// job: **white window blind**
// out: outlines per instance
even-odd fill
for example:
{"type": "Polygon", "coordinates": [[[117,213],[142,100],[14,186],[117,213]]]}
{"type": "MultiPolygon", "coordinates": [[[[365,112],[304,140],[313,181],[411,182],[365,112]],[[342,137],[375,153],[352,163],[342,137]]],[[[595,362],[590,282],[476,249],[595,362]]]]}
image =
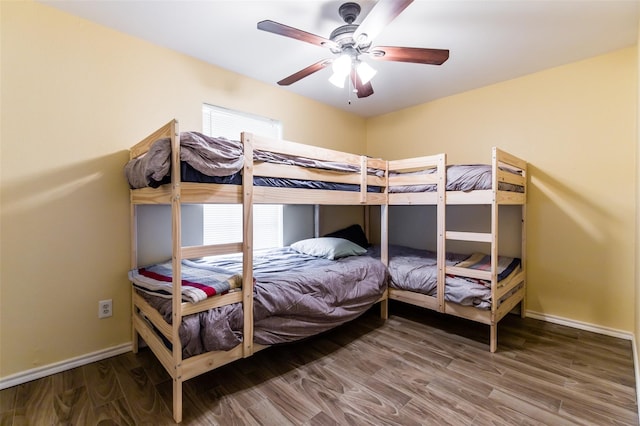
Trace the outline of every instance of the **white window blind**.
{"type": "Polygon", "coordinates": [[[221,136],[229,139],[236,140],[240,139],[241,132],[245,131],[273,138],[281,138],[282,132],[282,127],[279,121],[250,114],[211,105],[203,104],[203,133],[210,136],[221,136]]]}
{"type": "MultiPolygon", "coordinates": [[[[220,136],[239,141],[241,132],[245,131],[273,138],[281,138],[281,123],[278,121],[210,105],[203,104],[203,133],[210,136],[220,136]]],[[[205,204],[203,210],[203,244],[222,244],[242,241],[242,206],[238,204],[229,205],[225,204],[205,204]]],[[[283,205],[254,205],[254,231],[254,249],[278,247],[283,246],[283,205]]]]}

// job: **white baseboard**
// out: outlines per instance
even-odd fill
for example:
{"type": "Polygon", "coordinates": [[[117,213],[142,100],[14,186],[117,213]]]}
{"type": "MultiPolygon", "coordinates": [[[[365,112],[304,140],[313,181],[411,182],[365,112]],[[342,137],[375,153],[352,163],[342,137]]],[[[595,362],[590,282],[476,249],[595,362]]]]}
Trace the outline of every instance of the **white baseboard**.
{"type": "Polygon", "coordinates": [[[627,340],[633,340],[634,336],[633,333],[583,322],[538,312],[527,310],[526,312],[526,316],[532,318],[552,323],[566,326],[582,330],[627,340]]]}
{"type": "Polygon", "coordinates": [[[132,350],[132,342],[123,344],[59,362],[39,367],[5,377],[0,378],[0,390],[15,386],[21,384],[74,368],[105,359],[128,352],[132,350]]]}

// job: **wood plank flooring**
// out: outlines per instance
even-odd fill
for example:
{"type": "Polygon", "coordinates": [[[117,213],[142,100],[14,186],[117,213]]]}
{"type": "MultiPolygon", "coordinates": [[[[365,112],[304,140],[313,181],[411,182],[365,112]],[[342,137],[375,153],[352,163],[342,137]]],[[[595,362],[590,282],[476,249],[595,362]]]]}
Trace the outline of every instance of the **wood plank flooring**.
{"type": "MultiPolygon", "coordinates": [[[[400,303],[392,303],[390,320],[382,321],[377,316],[377,310],[369,312],[353,322],[323,335],[299,343],[269,348],[255,355],[193,379],[184,384],[184,425],[591,425],[638,425],[638,419],[631,342],[530,319],[508,316],[499,324],[497,353],[488,352],[488,326],[442,315],[400,303]]],[[[172,387],[169,377],[149,350],[141,350],[139,354],[128,353],[1,391],[0,396],[0,425],[171,425],[172,387]]]]}

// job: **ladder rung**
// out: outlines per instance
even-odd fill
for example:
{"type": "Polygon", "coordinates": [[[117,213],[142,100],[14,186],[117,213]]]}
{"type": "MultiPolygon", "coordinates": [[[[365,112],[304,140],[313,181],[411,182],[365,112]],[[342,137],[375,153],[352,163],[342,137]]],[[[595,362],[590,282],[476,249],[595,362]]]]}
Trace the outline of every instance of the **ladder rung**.
{"type": "Polygon", "coordinates": [[[445,270],[446,274],[461,276],[465,277],[491,281],[491,271],[486,271],[469,268],[465,268],[452,266],[447,266],[445,270]]]}
{"type": "Polygon", "coordinates": [[[183,247],[181,251],[182,258],[189,259],[200,257],[236,253],[242,252],[243,248],[242,243],[229,243],[227,244],[223,244],[199,246],[191,246],[183,247]]]}
{"type": "Polygon", "coordinates": [[[453,240],[471,241],[478,242],[492,242],[492,234],[490,233],[466,232],[454,231],[446,231],[445,236],[446,239],[453,240]]]}

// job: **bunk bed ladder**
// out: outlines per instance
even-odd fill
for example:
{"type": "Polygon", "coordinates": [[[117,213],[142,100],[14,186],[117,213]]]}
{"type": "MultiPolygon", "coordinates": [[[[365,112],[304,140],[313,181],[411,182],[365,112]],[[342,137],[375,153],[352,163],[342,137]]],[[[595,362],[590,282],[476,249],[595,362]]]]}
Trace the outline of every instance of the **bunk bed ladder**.
{"type": "Polygon", "coordinates": [[[492,151],[492,189],[486,193],[491,197],[480,203],[481,197],[468,204],[482,204],[491,206],[490,232],[477,232],[445,231],[445,240],[455,240],[488,243],[490,247],[490,255],[491,261],[490,270],[486,271],[456,267],[445,267],[445,273],[489,281],[491,286],[491,309],[485,314],[469,308],[445,304],[445,310],[448,308],[461,316],[481,322],[490,326],[490,351],[494,353],[497,349],[497,326],[500,319],[520,303],[520,314],[524,318],[525,314],[524,295],[526,284],[525,252],[526,244],[526,182],[527,166],[525,162],[493,146],[492,151]],[[498,258],[499,206],[504,205],[521,205],[521,272],[502,288],[498,288],[498,258]],[[520,283],[523,283],[523,288],[519,290],[520,294],[508,303],[499,304],[501,298],[520,283]],[[524,193],[501,191],[499,185],[502,182],[524,186],[524,193]],[[504,165],[521,171],[521,176],[511,174],[500,169],[504,165]]]}
{"type": "MultiPolygon", "coordinates": [[[[444,240],[451,240],[486,243],[490,244],[490,250],[491,266],[489,271],[478,270],[466,268],[451,266],[444,267],[445,273],[465,277],[490,281],[491,285],[491,300],[496,301],[497,281],[498,243],[498,205],[497,190],[498,186],[497,173],[492,173],[492,185],[490,202],[489,203],[491,207],[490,232],[444,231],[445,235],[444,240]]],[[[473,311],[460,307],[449,305],[450,309],[457,309],[461,312],[468,312],[464,316],[471,315],[474,319],[489,325],[490,329],[490,352],[495,352],[497,348],[497,326],[498,320],[496,314],[497,303],[492,303],[489,317],[480,314],[472,313],[473,311]]],[[[492,150],[492,170],[497,170],[497,155],[495,146],[492,150]]],[[[439,264],[444,265],[446,261],[438,259],[439,264]]],[[[444,311],[448,308],[445,302],[444,311]]],[[[442,252],[444,256],[444,246],[442,252]]],[[[444,298],[444,290],[442,293],[444,298]]]]}

